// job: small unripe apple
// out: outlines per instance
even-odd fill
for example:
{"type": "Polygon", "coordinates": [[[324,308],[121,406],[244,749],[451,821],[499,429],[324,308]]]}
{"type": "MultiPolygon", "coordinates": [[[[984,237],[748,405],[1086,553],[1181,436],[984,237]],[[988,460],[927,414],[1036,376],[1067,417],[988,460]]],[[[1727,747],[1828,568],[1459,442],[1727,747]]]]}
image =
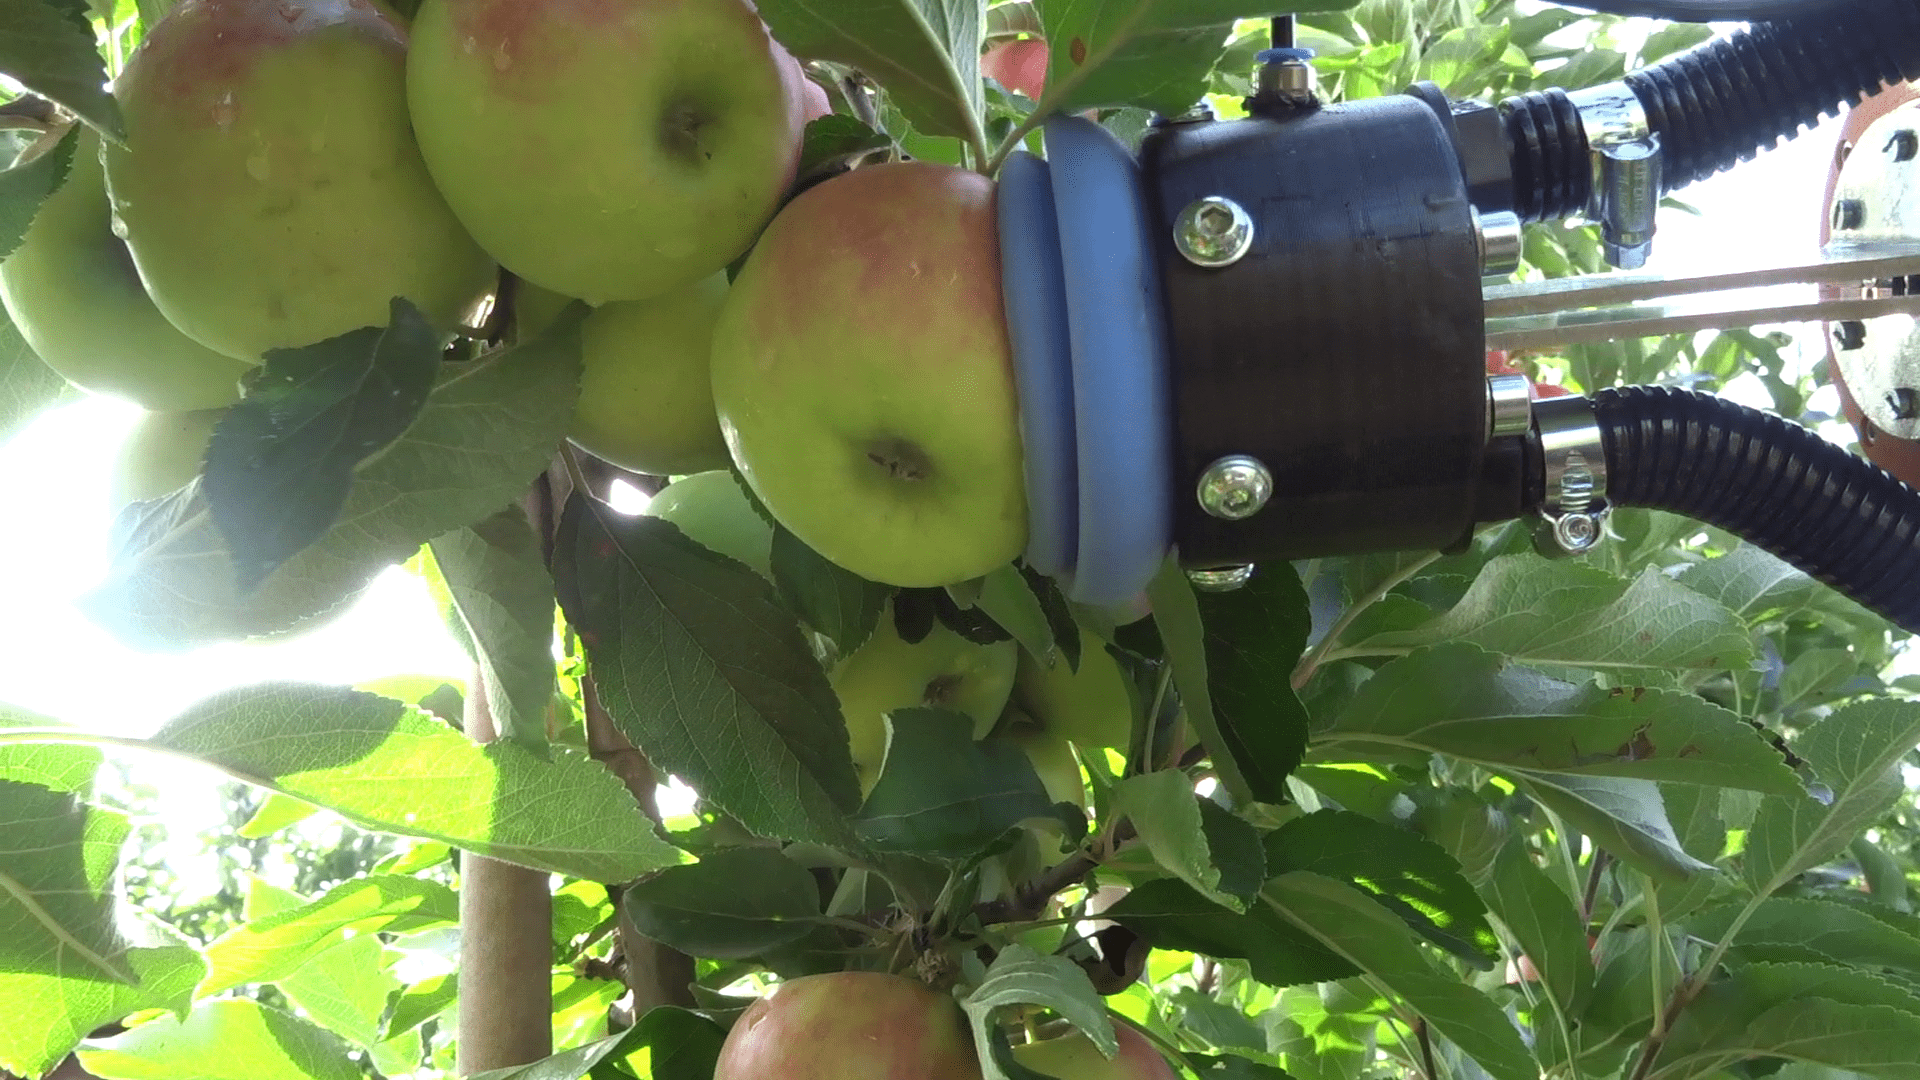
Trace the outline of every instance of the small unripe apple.
{"type": "Polygon", "coordinates": [[[972,171],[917,162],[866,166],[825,181],[796,197],[769,226],[734,283],[715,332],[712,371],[715,403],[734,461],[771,514],[823,557],[870,580],[907,587],[948,585],[983,575],[1018,556],[1026,544],[1027,522],[1017,398],[1003,305],[993,182],[972,171]]]}
{"type": "Polygon", "coordinates": [[[864,793],[870,792],[879,777],[887,747],[886,715],[897,710],[916,707],[939,707],[963,713],[973,719],[976,740],[992,730],[1011,695],[1019,648],[1012,640],[979,645],[937,622],[922,640],[910,644],[898,635],[889,605],[870,638],[834,668],[829,678],[837,695],[849,733],[851,754],[864,793]]]}
{"type": "Polygon", "coordinates": [[[657,296],[718,272],[744,252],[776,209],[795,173],[804,121],[800,68],[770,37],[750,3],[734,0],[424,0],[415,18],[407,78],[412,117],[427,164],[448,201],[479,242],[511,272],[548,289],[595,304],[657,296]]]}
{"type": "Polygon", "coordinates": [[[583,372],[579,398],[568,438],[595,456],[633,472],[655,475],[681,475],[728,467],[730,457],[715,414],[710,367],[713,328],[727,294],[725,274],[714,274],[688,286],[648,300],[610,302],[594,310],[581,326],[583,372]]]}
{"type": "Polygon", "coordinates": [[[1009,706],[991,739],[1008,741],[1019,747],[1027,757],[1045,788],[1049,799],[1055,803],[1066,802],[1082,808],[1086,807],[1086,790],[1078,759],[1068,739],[1032,720],[1016,706],[1009,706]]]}
{"type": "Polygon", "coordinates": [[[1034,721],[1051,733],[1087,748],[1125,748],[1130,745],[1136,708],[1131,682],[1102,639],[1084,627],[1080,628],[1080,654],[1078,670],[1070,670],[1064,658],[1057,655],[1049,667],[1022,650],[1014,698],[1034,721]]]}
{"type": "Polygon", "coordinates": [[[1023,1044],[1013,1048],[1014,1057],[1023,1066],[1058,1080],[1177,1080],[1177,1075],[1165,1059],[1144,1036],[1124,1023],[1115,1023],[1120,1050],[1114,1059],[1108,1060],[1087,1036],[1077,1031],[1062,1037],[1023,1044]]]}
{"type": "Polygon", "coordinates": [[[105,170],[113,204],[141,277],[158,308],[187,335],[228,356],[256,362],[268,348],[306,346],[359,328],[387,325],[394,296],[407,298],[443,330],[456,326],[494,281],[494,265],[462,228],[429,178],[410,129],[405,92],[407,30],[401,18],[376,0],[184,0],[156,22],[114,85],[128,130],[126,147],[108,147],[105,170]]]}
{"type": "Polygon", "coordinates": [[[161,498],[192,482],[201,472],[215,426],[226,411],[222,408],[191,412],[148,412],[139,417],[117,454],[108,487],[108,502],[114,515],[132,503],[161,498]]]}
{"type": "Polygon", "coordinates": [[[645,513],[671,522],[692,539],[710,549],[742,563],[765,578],[772,579],[770,563],[772,528],[754,509],[730,472],[716,470],[683,477],[662,490],[650,500],[645,513]]]}
{"type": "Polygon", "coordinates": [[[748,1008],[728,1032],[712,1080],[979,1080],[981,1071],[965,1016],[952,998],[901,976],[865,972],[844,972],[809,976],[785,982],[748,1008]]]}

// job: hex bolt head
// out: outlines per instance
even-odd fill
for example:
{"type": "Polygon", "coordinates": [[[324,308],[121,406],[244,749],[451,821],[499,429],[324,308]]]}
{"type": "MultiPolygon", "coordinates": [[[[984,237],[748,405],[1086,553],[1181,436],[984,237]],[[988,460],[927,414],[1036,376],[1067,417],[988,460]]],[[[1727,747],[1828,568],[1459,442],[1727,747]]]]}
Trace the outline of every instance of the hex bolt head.
{"type": "Polygon", "coordinates": [[[1591,514],[1577,513],[1563,516],[1555,522],[1554,537],[1557,544],[1565,551],[1571,554],[1582,554],[1596,546],[1601,536],[1600,524],[1591,514]]]}
{"type": "Polygon", "coordinates": [[[1221,268],[1235,263],[1250,250],[1254,236],[1254,223],[1247,211],[1231,199],[1218,196],[1208,196],[1194,201],[1182,210],[1175,223],[1174,237],[1177,250],[1191,263],[1205,268],[1221,268]]]}
{"type": "Polygon", "coordinates": [[[1838,348],[1843,351],[1853,351],[1864,347],[1866,332],[1865,324],[1858,320],[1845,320],[1836,324],[1832,332],[1838,348]]]}
{"type": "Polygon", "coordinates": [[[1224,520],[1235,521],[1247,519],[1258,513],[1269,501],[1273,492],[1273,479],[1269,470],[1259,460],[1243,455],[1233,455],[1216,460],[1202,475],[1197,486],[1198,502],[1208,515],[1224,520]]]}
{"type": "Polygon", "coordinates": [[[1895,162],[1904,162],[1909,161],[1920,155],[1920,136],[1914,129],[1902,129],[1893,134],[1882,151],[1890,154],[1895,162]]]}
{"type": "Polygon", "coordinates": [[[1856,198],[1844,198],[1836,201],[1833,207],[1832,224],[1834,231],[1847,231],[1860,229],[1865,223],[1866,208],[1863,202],[1856,198]]]}
{"type": "Polygon", "coordinates": [[[1914,388],[1900,387],[1887,394],[1886,402],[1896,418],[1906,422],[1920,417],[1920,395],[1914,388]]]}
{"type": "Polygon", "coordinates": [[[1252,564],[1206,569],[1189,570],[1186,575],[1198,591],[1218,593],[1234,591],[1246,586],[1256,569],[1252,564]]]}

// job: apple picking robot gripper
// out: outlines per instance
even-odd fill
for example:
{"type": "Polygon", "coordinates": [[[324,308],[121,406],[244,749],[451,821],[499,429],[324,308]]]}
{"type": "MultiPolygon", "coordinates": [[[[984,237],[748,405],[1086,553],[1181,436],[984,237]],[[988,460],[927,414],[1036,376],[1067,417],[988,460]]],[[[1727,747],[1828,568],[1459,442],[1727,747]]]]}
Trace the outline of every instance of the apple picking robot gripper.
{"type": "Polygon", "coordinates": [[[1611,507],[1653,507],[1692,516],[1770,551],[1910,630],[1920,631],[1920,492],[1920,423],[1920,107],[1905,82],[1920,74],[1920,0],[1578,0],[1586,9],[1678,19],[1753,20],[1745,30],[1601,87],[1536,91],[1495,104],[1452,100],[1430,83],[1395,96],[1334,105],[1318,99],[1310,52],[1292,47],[1290,21],[1278,20],[1244,119],[1218,120],[1207,109],[1156,119],[1136,152],[1079,116],[1046,122],[1047,159],[1018,153],[1003,169],[998,208],[1009,328],[1019,381],[1031,521],[1030,564],[1067,580],[1075,600],[1115,606],[1138,594],[1173,550],[1198,586],[1226,590],[1246,581],[1255,562],[1378,551],[1459,549],[1480,525],[1532,515],[1542,551],[1578,555],[1602,542],[1611,507]],[[1645,263],[1661,196],[1745,160],[1843,105],[1856,106],[1835,172],[1827,241],[1811,255],[1689,279],[1629,273],[1511,284],[1525,223],[1580,217],[1600,224],[1608,262],[1630,272],[1645,263]],[[1525,376],[1486,374],[1488,349],[1525,349],[1773,322],[1828,321],[1842,394],[1874,464],[1782,418],[1699,392],[1631,386],[1534,401],[1525,376]]]}

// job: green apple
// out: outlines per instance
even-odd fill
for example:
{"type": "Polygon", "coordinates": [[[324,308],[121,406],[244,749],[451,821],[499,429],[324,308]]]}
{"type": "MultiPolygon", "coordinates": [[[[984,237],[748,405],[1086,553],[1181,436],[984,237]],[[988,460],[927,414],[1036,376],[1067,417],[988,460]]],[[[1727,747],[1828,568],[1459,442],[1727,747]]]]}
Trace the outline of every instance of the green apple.
{"type": "Polygon", "coordinates": [[[1014,1057],[1023,1066],[1058,1080],[1176,1080],[1177,1075],[1165,1059],[1142,1034],[1126,1024],[1115,1023],[1120,1050],[1114,1059],[1108,1060],[1087,1036],[1077,1031],[1067,1036],[1023,1044],[1013,1048],[1014,1057]]]}
{"type": "Polygon", "coordinates": [[[681,475],[730,466],[730,456],[718,425],[713,403],[710,362],[713,328],[727,294],[725,274],[714,274],[681,289],[647,300],[610,302],[594,310],[582,324],[582,386],[569,436],[574,444],[602,459],[633,472],[656,475],[681,475]]]}
{"type": "Polygon", "coordinates": [[[697,543],[748,566],[765,578],[771,579],[772,528],[755,510],[731,473],[723,469],[681,477],[653,497],[645,513],[672,522],[697,543]]]}
{"type": "Polygon", "coordinates": [[[974,738],[982,738],[993,729],[1011,695],[1019,647],[1011,641],[977,645],[939,623],[918,643],[909,644],[896,633],[890,604],[870,638],[837,665],[829,675],[849,731],[852,755],[864,792],[870,791],[878,779],[886,751],[886,713],[919,705],[946,708],[969,715],[975,723],[974,738]]]}
{"type": "Polygon", "coordinates": [[[1000,726],[990,738],[1004,740],[1018,746],[1026,755],[1053,802],[1067,802],[1085,809],[1086,790],[1078,759],[1069,740],[1029,717],[1015,705],[1010,705],[1003,716],[1000,726]]]}
{"type": "Polygon", "coordinates": [[[911,587],[946,585],[981,576],[1016,557],[1026,544],[1027,524],[1016,392],[1002,302],[993,184],[979,173],[921,162],[867,166],[823,182],[800,195],[772,222],[736,279],[715,333],[712,376],[720,423],[736,463],[773,516],[824,557],[872,581],[911,587]]]}
{"type": "Polygon", "coordinates": [[[836,972],[787,980],[749,1007],[731,1027],[714,1068],[713,1080],[978,1080],[981,1071],[966,1018],[952,997],[900,976],[870,972],[836,972]]]}
{"type": "Polygon", "coordinates": [[[465,232],[433,185],[410,132],[405,91],[406,29],[400,18],[375,0],[205,0],[177,5],[152,28],[115,83],[129,138],[106,152],[107,189],[142,279],[160,310],[187,335],[227,355],[256,362],[266,349],[311,344],[361,327],[387,325],[392,297],[406,297],[444,330],[457,325],[494,282],[493,264],[465,232]]]}
{"type": "Polygon", "coordinates": [[[225,413],[224,408],[191,412],[146,412],[137,421],[116,456],[109,483],[108,502],[114,514],[133,503],[160,498],[192,482],[201,472],[215,425],[225,413]]]}
{"type": "Polygon", "coordinates": [[[1136,707],[1132,684],[1102,639],[1084,627],[1080,629],[1080,661],[1076,672],[1057,654],[1049,667],[1022,650],[1014,697],[1019,706],[1047,731],[1087,748],[1128,748],[1132,736],[1136,707]]]}
{"type": "Polygon", "coordinates": [[[776,208],[795,174],[804,119],[800,69],[769,36],[751,5],[741,0],[590,0],[425,0],[415,17],[407,83],[414,124],[429,168],[455,211],[484,247],[517,276],[595,305],[657,296],[718,272],[744,253],[776,208]]]}
{"type": "Polygon", "coordinates": [[[217,409],[240,399],[239,379],[251,366],[205,347],[181,333],[159,312],[142,284],[124,244],[113,232],[97,133],[85,128],[78,137],[71,168],[64,184],[43,202],[19,246],[0,265],[0,301],[30,347],[55,371],[84,390],[125,398],[148,409],[166,411],[217,409]]]}

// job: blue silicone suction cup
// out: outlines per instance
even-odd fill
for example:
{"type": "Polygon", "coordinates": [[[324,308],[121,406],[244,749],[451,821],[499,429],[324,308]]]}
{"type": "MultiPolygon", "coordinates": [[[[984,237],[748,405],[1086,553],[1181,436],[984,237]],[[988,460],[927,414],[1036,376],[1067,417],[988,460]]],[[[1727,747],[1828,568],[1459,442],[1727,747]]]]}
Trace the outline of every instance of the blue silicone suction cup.
{"type": "Polygon", "coordinates": [[[1045,575],[1059,576],[1071,571],[1075,562],[1079,513],[1073,361],[1070,350],[1067,305],[1053,187],[1047,162],[1023,151],[1013,154],[1000,171],[997,208],[1005,308],[1018,385],[1029,523],[1026,563],[1045,575]]]}

